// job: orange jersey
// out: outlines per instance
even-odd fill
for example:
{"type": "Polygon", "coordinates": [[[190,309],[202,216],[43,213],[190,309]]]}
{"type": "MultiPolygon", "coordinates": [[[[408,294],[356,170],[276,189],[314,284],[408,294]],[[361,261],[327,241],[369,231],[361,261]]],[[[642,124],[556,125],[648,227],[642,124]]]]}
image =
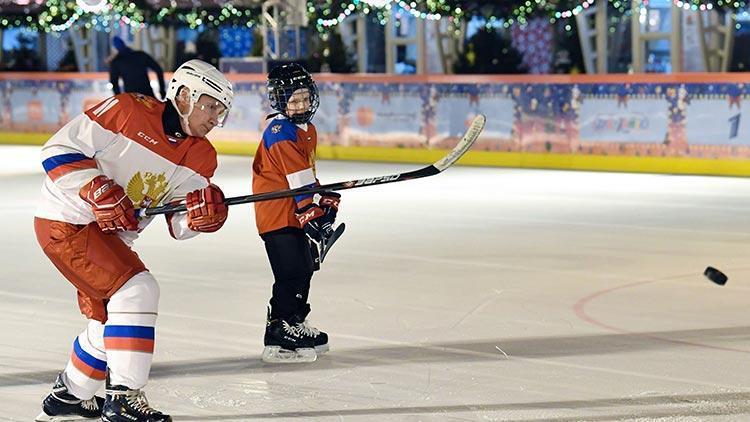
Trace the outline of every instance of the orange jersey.
{"type": "MultiPolygon", "coordinates": [[[[305,125],[296,125],[282,116],[272,119],[264,132],[253,162],[253,177],[252,188],[254,194],[316,185],[315,162],[317,139],[316,129],[312,123],[305,125]]],[[[313,195],[302,195],[291,198],[255,202],[256,225],[260,234],[288,227],[301,228],[294,214],[295,210],[312,202],[313,195]]]]}

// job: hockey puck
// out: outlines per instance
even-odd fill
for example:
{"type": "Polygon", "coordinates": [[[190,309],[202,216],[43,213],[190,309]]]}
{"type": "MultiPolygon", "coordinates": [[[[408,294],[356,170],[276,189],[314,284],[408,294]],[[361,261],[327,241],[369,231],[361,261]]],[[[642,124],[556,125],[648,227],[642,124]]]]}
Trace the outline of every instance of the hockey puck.
{"type": "Polygon", "coordinates": [[[719,270],[710,266],[708,266],[704,271],[704,275],[710,280],[714,283],[722,286],[725,285],[728,279],[726,275],[719,270]]]}

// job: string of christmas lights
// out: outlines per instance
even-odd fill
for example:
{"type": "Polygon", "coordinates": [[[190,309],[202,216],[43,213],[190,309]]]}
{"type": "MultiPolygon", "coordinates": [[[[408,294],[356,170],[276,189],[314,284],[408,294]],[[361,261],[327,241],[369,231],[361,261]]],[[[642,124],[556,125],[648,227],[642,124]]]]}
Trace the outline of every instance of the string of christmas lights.
{"type": "MultiPolygon", "coordinates": [[[[574,17],[588,8],[600,3],[608,3],[622,14],[631,8],[629,0],[528,0],[501,2],[490,4],[452,0],[308,0],[307,5],[308,16],[321,33],[337,25],[353,14],[373,15],[382,24],[387,23],[393,13],[402,11],[418,19],[435,20],[448,19],[455,23],[474,16],[484,17],[488,29],[500,23],[507,28],[516,24],[525,25],[531,17],[547,17],[551,23],[574,17]]],[[[93,11],[81,7],[80,0],[47,0],[35,16],[29,14],[0,16],[0,28],[23,26],[36,31],[63,31],[75,26],[108,28],[113,22],[121,22],[135,29],[151,24],[185,24],[192,29],[204,26],[218,26],[226,24],[251,27],[259,23],[260,8],[238,8],[229,3],[218,9],[185,10],[172,7],[141,10],[136,4],[127,0],[107,0],[99,10],[93,11]]],[[[745,0],[672,0],[672,6],[693,11],[727,10],[735,18],[746,6],[745,0]]],[[[648,8],[648,0],[640,0],[640,4],[648,8]]]]}

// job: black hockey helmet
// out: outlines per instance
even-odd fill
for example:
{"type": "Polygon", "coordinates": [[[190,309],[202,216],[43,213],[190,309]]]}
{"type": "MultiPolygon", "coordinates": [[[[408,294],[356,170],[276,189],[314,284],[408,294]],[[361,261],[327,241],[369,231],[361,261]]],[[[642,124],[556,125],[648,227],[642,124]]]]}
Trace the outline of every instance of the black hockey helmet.
{"type": "Polygon", "coordinates": [[[304,67],[297,63],[291,63],[274,67],[268,74],[267,89],[271,107],[287,117],[291,121],[296,124],[302,124],[310,122],[319,106],[319,97],[316,85],[311,75],[304,67]],[[307,112],[290,116],[286,115],[287,104],[293,93],[300,89],[308,89],[310,96],[310,106],[307,112]]]}

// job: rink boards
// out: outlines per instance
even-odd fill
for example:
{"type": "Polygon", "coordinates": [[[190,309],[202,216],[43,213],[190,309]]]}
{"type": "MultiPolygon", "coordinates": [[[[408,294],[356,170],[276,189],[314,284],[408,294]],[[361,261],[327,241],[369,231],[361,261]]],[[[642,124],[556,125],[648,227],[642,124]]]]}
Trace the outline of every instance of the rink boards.
{"type": "MultiPolygon", "coordinates": [[[[488,115],[488,122],[474,149],[460,161],[465,165],[744,176],[750,175],[750,125],[742,115],[742,104],[750,92],[744,74],[700,74],[648,75],[445,76],[317,75],[321,104],[314,121],[320,137],[318,157],[329,159],[428,163],[439,159],[454,143],[477,113],[488,115]]],[[[105,74],[0,73],[0,144],[39,144],[75,115],[107,98],[112,93],[105,74]]],[[[231,75],[236,91],[235,103],[225,127],[210,134],[218,150],[227,154],[253,154],[269,110],[263,75],[231,75]]]]}

